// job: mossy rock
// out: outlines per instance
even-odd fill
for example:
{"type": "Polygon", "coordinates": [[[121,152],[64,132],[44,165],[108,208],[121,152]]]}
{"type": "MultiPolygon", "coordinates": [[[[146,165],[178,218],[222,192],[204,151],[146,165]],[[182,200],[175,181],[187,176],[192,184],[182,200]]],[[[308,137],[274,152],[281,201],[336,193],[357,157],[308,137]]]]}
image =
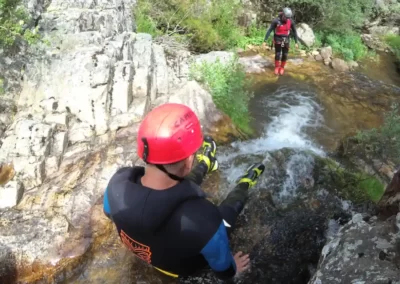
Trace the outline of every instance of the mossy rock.
{"type": "Polygon", "coordinates": [[[366,174],[360,171],[345,168],[334,160],[329,158],[323,158],[316,156],[315,158],[314,177],[315,181],[318,186],[334,192],[341,198],[351,201],[356,204],[359,204],[371,201],[378,202],[384,193],[384,186],[378,178],[366,174]]]}

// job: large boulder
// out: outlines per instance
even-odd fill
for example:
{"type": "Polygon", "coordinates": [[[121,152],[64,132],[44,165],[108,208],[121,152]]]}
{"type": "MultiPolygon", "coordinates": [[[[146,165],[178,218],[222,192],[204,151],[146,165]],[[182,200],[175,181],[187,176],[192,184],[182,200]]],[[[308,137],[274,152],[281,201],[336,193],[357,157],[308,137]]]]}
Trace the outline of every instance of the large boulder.
{"type": "Polygon", "coordinates": [[[362,214],[355,214],[351,221],[339,230],[338,234],[332,237],[328,243],[324,246],[317,271],[308,284],[361,283],[400,283],[400,250],[398,246],[400,238],[400,214],[385,222],[379,222],[375,216],[368,221],[364,221],[362,214]]]}
{"type": "Polygon", "coordinates": [[[315,36],[313,31],[311,27],[305,23],[300,23],[297,27],[297,31],[298,37],[301,43],[306,46],[308,47],[312,47],[314,45],[315,41],[315,36]]]}

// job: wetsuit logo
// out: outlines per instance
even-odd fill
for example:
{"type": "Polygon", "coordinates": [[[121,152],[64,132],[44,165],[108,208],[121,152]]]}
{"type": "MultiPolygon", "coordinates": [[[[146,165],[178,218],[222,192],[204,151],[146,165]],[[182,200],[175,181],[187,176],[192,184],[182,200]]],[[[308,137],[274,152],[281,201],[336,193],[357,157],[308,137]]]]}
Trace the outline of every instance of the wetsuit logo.
{"type": "Polygon", "coordinates": [[[152,254],[149,246],[147,246],[136,241],[131,238],[122,230],[121,229],[120,235],[122,242],[135,254],[141,259],[146,262],[150,264],[151,262],[151,256],[152,254]]]}

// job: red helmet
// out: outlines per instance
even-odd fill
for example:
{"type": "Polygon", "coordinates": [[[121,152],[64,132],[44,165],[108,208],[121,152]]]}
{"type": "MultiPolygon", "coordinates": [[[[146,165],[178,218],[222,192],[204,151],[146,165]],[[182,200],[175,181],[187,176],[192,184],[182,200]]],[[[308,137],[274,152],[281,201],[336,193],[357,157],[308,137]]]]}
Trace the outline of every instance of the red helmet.
{"type": "Polygon", "coordinates": [[[138,155],[146,162],[152,164],[171,164],[186,159],[196,152],[201,146],[203,142],[203,138],[200,123],[195,113],[187,105],[172,103],[167,103],[155,108],[146,115],[139,128],[137,140],[138,148],[137,146],[138,155]]]}

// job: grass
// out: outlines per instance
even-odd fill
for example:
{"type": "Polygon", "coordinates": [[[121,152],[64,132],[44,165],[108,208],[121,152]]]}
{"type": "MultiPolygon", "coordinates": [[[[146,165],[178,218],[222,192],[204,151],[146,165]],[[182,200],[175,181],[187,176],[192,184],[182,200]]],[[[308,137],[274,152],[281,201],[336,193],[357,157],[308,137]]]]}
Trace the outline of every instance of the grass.
{"type": "Polygon", "coordinates": [[[250,44],[261,45],[265,34],[265,29],[254,24],[247,28],[239,26],[238,19],[243,8],[241,3],[237,1],[223,0],[156,0],[152,1],[146,0],[138,0],[137,4],[134,10],[137,32],[148,33],[156,37],[161,35],[165,35],[178,38],[188,43],[191,50],[197,52],[206,52],[214,50],[226,50],[238,47],[244,48],[250,44]]]}
{"type": "Polygon", "coordinates": [[[217,107],[219,109],[229,116],[237,127],[247,134],[252,134],[252,130],[250,126],[251,118],[248,111],[248,104],[253,94],[248,91],[251,83],[246,77],[246,74],[243,68],[239,63],[237,56],[229,62],[223,63],[218,60],[213,63],[203,62],[200,64],[192,64],[190,71],[191,78],[196,80],[206,86],[212,95],[213,100],[217,107]]]}
{"type": "Polygon", "coordinates": [[[342,58],[346,61],[350,61],[352,60],[356,61],[361,59],[370,54],[368,53],[368,49],[363,43],[360,35],[355,33],[342,34],[338,33],[332,33],[316,32],[316,40],[315,44],[312,48],[319,48],[325,46],[331,46],[334,54],[342,58]]]}
{"type": "Polygon", "coordinates": [[[368,175],[365,173],[357,171],[352,171],[343,167],[335,161],[331,159],[318,157],[316,161],[315,174],[319,184],[325,189],[333,191],[340,197],[346,200],[350,200],[356,204],[360,204],[369,201],[378,202],[384,193],[384,185],[376,177],[368,175]]]}
{"type": "Polygon", "coordinates": [[[386,42],[391,48],[399,61],[400,61],[400,36],[396,35],[387,35],[385,39],[386,42]]]}
{"type": "Polygon", "coordinates": [[[385,189],[383,184],[380,181],[373,177],[366,177],[366,178],[362,180],[359,184],[359,188],[364,192],[366,192],[370,199],[375,202],[378,202],[381,198],[384,193],[385,189]]]}

